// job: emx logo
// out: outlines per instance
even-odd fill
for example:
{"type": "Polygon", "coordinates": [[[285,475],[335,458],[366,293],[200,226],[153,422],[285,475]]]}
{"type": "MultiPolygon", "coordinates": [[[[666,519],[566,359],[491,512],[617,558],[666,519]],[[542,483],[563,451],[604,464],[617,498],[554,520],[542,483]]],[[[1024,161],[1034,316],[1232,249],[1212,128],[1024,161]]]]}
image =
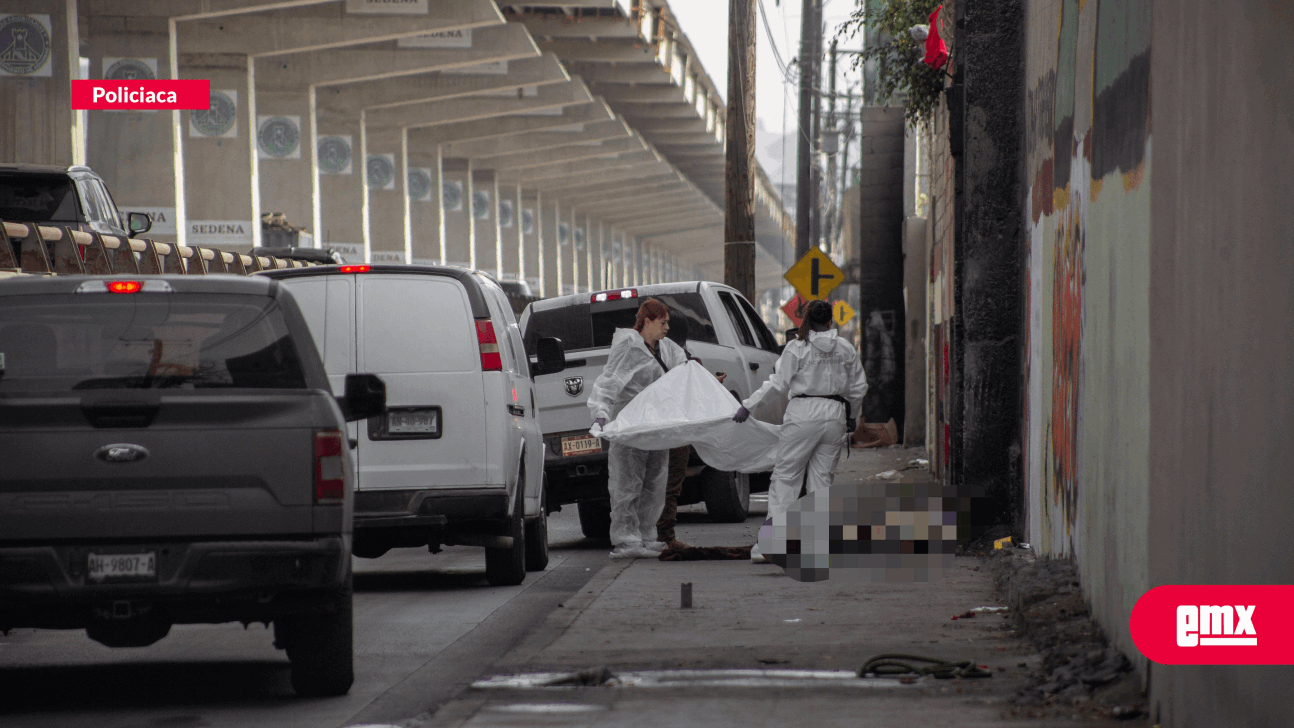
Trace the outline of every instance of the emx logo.
{"type": "Polygon", "coordinates": [[[1134,607],[1130,619],[1131,634],[1138,649],[1150,660],[1163,664],[1294,664],[1294,596],[1294,585],[1174,585],[1157,587],[1143,595],[1134,607]]]}

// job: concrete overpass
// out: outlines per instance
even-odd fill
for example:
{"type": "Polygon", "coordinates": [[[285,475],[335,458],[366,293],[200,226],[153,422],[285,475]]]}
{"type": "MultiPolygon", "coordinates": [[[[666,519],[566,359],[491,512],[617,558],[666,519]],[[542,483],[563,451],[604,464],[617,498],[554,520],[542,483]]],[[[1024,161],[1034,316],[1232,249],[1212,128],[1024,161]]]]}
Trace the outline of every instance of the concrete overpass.
{"type": "MultiPolygon", "coordinates": [[[[519,5],[471,0],[0,0],[0,14],[20,14],[43,26],[49,37],[47,64],[26,78],[0,78],[0,97],[21,113],[0,123],[0,155],[10,161],[89,165],[105,177],[121,208],[154,213],[158,239],[244,250],[260,242],[259,215],[273,210],[356,260],[456,263],[530,281],[546,294],[693,277],[722,280],[724,105],[664,0],[601,0],[519,5]],[[210,78],[213,108],[203,112],[69,112],[68,84],[86,68],[89,78],[210,78]]],[[[782,241],[794,238],[789,216],[761,169],[758,190],[759,287],[776,287],[785,264],[782,241]]]]}

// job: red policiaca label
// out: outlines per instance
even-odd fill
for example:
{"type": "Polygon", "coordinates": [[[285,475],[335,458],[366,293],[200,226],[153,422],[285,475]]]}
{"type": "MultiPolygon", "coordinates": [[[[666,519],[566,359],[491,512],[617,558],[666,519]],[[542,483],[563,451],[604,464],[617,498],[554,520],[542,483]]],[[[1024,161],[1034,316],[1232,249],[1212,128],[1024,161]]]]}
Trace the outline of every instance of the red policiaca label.
{"type": "Polygon", "coordinates": [[[1161,664],[1231,665],[1294,664],[1294,585],[1165,585],[1150,590],[1139,599],[1131,612],[1130,629],[1135,645],[1148,659],[1161,664]]]}
{"type": "Polygon", "coordinates": [[[76,110],[204,110],[210,108],[210,80],[72,80],[71,107],[76,110]]]}

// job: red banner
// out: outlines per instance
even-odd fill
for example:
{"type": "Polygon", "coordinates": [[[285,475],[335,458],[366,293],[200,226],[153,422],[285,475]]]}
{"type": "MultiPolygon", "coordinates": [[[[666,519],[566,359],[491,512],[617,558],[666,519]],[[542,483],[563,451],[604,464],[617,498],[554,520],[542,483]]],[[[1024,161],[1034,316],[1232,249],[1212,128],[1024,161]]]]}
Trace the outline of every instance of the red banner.
{"type": "Polygon", "coordinates": [[[1294,585],[1166,585],[1149,590],[1136,603],[1130,617],[1131,634],[1138,649],[1150,660],[1162,664],[1228,665],[1294,664],[1294,585]]]}
{"type": "Polygon", "coordinates": [[[205,110],[210,108],[210,80],[72,80],[71,85],[71,108],[78,110],[174,110],[178,109],[205,110]]]}

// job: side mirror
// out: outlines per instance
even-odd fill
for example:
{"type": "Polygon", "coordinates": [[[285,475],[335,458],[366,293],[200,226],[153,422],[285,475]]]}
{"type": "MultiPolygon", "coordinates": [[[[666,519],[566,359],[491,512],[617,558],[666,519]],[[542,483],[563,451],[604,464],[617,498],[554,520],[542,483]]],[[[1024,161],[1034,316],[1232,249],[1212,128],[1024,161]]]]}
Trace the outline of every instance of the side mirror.
{"type": "Polygon", "coordinates": [[[536,346],[537,362],[533,372],[537,375],[557,373],[563,371],[566,365],[564,350],[560,339],[552,337],[546,337],[538,339],[536,346]]]}
{"type": "Polygon", "coordinates": [[[347,374],[345,381],[345,395],[338,400],[347,422],[363,420],[382,414],[386,408],[386,388],[384,383],[376,374],[347,374]]]}
{"type": "Polygon", "coordinates": [[[133,235],[145,233],[152,229],[152,220],[147,213],[141,212],[127,212],[128,231],[133,235]]]}

